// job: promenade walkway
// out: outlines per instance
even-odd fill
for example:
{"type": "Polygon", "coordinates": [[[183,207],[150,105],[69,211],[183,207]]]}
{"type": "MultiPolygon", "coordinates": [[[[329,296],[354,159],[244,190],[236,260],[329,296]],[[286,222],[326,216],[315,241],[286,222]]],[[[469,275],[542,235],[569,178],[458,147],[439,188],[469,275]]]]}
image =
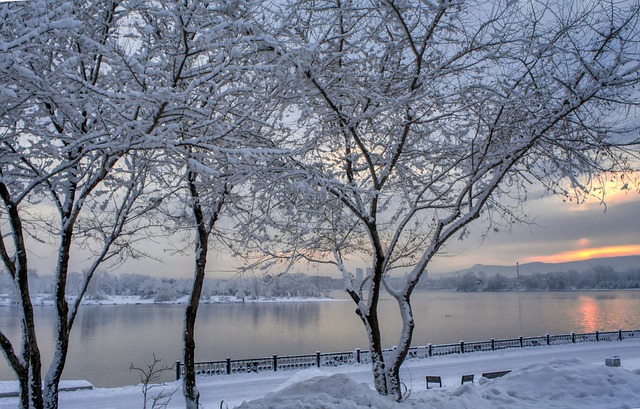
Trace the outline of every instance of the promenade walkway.
{"type": "MultiPolygon", "coordinates": [[[[631,340],[575,344],[533,348],[512,349],[435,357],[407,362],[403,369],[403,380],[412,391],[421,391],[425,389],[425,375],[437,375],[442,377],[444,388],[459,388],[461,374],[475,374],[477,379],[483,372],[518,369],[537,363],[547,363],[554,360],[566,358],[577,358],[586,362],[604,366],[605,359],[615,355],[620,356],[623,369],[640,370],[640,340],[631,340]]],[[[344,373],[357,382],[371,383],[370,365],[363,364],[334,367],[313,368],[297,371],[268,372],[199,378],[198,385],[201,395],[201,402],[205,408],[219,408],[223,399],[230,409],[246,400],[258,398],[288,385],[314,376],[344,373]]],[[[60,407],[66,409],[117,409],[142,407],[142,395],[139,385],[113,389],[99,388],[84,391],[64,392],[60,393],[60,407]]],[[[177,391],[167,409],[184,409],[184,401],[181,395],[180,382],[174,382],[164,385],[167,390],[176,389],[177,391]]],[[[15,409],[17,405],[17,398],[0,398],[0,409],[15,409]]]]}

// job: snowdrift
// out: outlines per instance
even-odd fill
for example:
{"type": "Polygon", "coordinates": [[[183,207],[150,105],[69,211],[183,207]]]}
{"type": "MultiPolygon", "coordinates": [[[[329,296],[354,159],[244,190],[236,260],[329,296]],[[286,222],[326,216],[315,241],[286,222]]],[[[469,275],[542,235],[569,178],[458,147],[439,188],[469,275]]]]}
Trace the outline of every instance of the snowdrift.
{"type": "Polygon", "coordinates": [[[351,409],[375,408],[380,409],[461,409],[552,408],[556,409],[593,408],[623,409],[640,408],[640,370],[630,371],[621,367],[615,368],[592,364],[578,359],[562,359],[543,364],[536,364],[516,370],[501,378],[490,380],[482,378],[474,384],[436,389],[413,391],[405,402],[399,403],[377,395],[367,384],[355,382],[346,375],[318,376],[295,383],[289,383],[260,399],[242,403],[237,409],[316,409],[320,408],[351,409]]]}
{"type": "Polygon", "coordinates": [[[268,395],[263,398],[249,402],[245,402],[237,409],[317,409],[321,408],[344,409],[359,409],[364,408],[389,409],[402,407],[391,400],[380,396],[365,383],[357,383],[344,374],[338,374],[327,377],[323,376],[316,377],[289,386],[277,392],[268,395]]]}

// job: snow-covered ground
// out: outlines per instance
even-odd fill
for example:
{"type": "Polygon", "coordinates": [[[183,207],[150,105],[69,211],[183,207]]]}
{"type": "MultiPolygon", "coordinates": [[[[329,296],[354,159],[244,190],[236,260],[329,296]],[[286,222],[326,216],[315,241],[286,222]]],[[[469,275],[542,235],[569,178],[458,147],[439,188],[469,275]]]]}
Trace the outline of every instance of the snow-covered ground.
{"type": "MultiPolygon", "coordinates": [[[[347,409],[379,408],[413,409],[566,408],[596,409],[640,408],[640,339],[607,342],[507,350],[438,357],[408,362],[403,369],[403,379],[410,392],[408,399],[399,404],[377,395],[371,388],[371,373],[368,365],[360,365],[254,374],[210,377],[203,377],[198,380],[203,408],[282,409],[326,408],[347,409]],[[512,370],[507,376],[493,380],[479,379],[482,372],[512,370]],[[442,376],[443,388],[432,385],[428,391],[425,385],[425,375],[442,376]],[[605,367],[605,359],[616,355],[621,358],[621,367],[605,367]],[[460,386],[462,374],[475,374],[475,383],[460,386]]],[[[133,409],[142,407],[142,395],[140,385],[120,388],[60,393],[60,407],[64,409],[133,409]]],[[[166,391],[177,390],[167,408],[184,408],[180,389],[177,381],[150,391],[157,394],[163,387],[166,391]]],[[[0,409],[12,409],[17,407],[17,398],[2,398],[0,402],[0,409]]]]}

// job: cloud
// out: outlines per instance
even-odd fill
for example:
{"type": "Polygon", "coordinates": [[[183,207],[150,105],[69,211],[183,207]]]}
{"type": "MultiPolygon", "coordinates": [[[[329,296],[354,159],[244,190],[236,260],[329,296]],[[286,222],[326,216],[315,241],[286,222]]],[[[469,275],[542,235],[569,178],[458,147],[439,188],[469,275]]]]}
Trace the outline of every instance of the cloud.
{"type": "Polygon", "coordinates": [[[438,257],[430,267],[430,271],[438,273],[458,270],[470,267],[475,264],[513,265],[529,261],[565,261],[572,257],[572,259],[636,254],[640,254],[639,240],[640,222],[640,196],[633,194],[626,194],[620,196],[606,207],[595,201],[578,205],[574,202],[563,202],[558,198],[544,198],[527,202],[524,212],[535,221],[531,224],[514,225],[509,229],[491,233],[484,239],[480,237],[481,232],[487,231],[486,226],[479,223],[472,226],[472,237],[463,241],[451,242],[445,249],[446,253],[438,257]]]}
{"type": "Polygon", "coordinates": [[[523,262],[533,262],[535,261],[549,263],[557,263],[582,260],[603,257],[614,257],[621,256],[640,255],[640,244],[632,244],[628,245],[623,245],[603,247],[593,248],[587,248],[567,251],[545,256],[531,256],[523,259],[523,262]]]}

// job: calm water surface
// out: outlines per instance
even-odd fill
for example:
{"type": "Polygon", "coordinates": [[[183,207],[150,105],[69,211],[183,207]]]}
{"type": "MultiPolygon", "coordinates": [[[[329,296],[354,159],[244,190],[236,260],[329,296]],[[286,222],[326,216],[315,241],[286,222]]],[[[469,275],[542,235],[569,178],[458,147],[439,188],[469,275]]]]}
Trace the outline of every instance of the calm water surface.
{"type": "MultiPolygon", "coordinates": [[[[542,292],[472,293],[432,292],[416,293],[413,302],[416,321],[414,345],[418,345],[542,335],[627,329],[640,329],[640,291],[591,291],[587,292],[542,292]]],[[[341,301],[332,302],[219,304],[201,305],[198,316],[196,360],[200,361],[262,357],[274,354],[287,355],[307,353],[347,351],[368,346],[361,322],[355,315],[355,306],[342,294],[335,294],[341,301]]],[[[83,306],[73,331],[68,361],[63,377],[67,379],[85,379],[100,387],[119,386],[138,383],[140,379],[129,370],[130,363],[143,367],[151,362],[153,353],[169,366],[181,357],[181,338],[184,309],[183,305],[135,305],[131,306],[83,306]]],[[[55,324],[53,307],[36,307],[39,340],[47,368],[51,353],[50,346],[55,324]]],[[[397,319],[397,306],[390,299],[381,303],[381,316],[385,324],[383,338],[386,346],[396,345],[400,323],[389,321],[397,319]]],[[[1,307],[0,312],[0,328],[14,340],[18,340],[19,324],[15,307],[1,307]]],[[[0,380],[15,379],[3,358],[0,362],[0,380]]],[[[165,379],[170,380],[174,375],[168,372],[165,379]]]]}

